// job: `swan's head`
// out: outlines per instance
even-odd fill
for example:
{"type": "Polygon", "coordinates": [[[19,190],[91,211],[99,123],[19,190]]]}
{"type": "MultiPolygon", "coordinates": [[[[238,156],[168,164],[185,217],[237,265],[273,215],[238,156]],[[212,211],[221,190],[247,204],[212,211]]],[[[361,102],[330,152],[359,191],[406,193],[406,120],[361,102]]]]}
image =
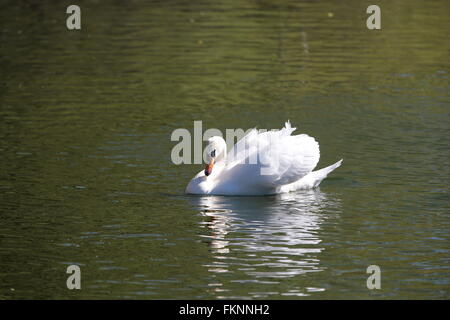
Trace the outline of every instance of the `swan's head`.
{"type": "Polygon", "coordinates": [[[213,169],[214,164],[218,162],[223,160],[226,156],[226,152],[227,148],[225,140],[219,136],[214,136],[208,139],[209,144],[205,149],[205,153],[206,167],[204,172],[206,176],[210,175],[213,169]]]}

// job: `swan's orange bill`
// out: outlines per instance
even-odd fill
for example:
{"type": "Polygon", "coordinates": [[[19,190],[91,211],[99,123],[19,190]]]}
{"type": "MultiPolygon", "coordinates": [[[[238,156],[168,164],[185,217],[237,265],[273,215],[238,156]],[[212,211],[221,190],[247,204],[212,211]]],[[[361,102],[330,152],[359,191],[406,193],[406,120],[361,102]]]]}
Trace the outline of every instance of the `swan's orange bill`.
{"type": "Polygon", "coordinates": [[[214,164],[214,159],[208,164],[207,164],[204,172],[206,176],[209,176],[211,174],[214,164]]]}

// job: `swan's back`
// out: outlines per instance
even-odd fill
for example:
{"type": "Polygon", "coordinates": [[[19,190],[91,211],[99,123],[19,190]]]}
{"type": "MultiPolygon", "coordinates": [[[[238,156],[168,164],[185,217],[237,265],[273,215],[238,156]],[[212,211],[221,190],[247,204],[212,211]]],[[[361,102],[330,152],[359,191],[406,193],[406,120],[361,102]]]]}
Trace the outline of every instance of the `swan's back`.
{"type": "Polygon", "coordinates": [[[287,122],[284,128],[278,131],[259,132],[255,129],[252,130],[233,147],[228,154],[227,165],[221,173],[216,186],[212,191],[216,194],[264,194],[277,193],[281,186],[295,182],[310,173],[316,166],[320,157],[319,144],[311,137],[305,134],[293,136],[291,134],[295,129],[287,122]]]}

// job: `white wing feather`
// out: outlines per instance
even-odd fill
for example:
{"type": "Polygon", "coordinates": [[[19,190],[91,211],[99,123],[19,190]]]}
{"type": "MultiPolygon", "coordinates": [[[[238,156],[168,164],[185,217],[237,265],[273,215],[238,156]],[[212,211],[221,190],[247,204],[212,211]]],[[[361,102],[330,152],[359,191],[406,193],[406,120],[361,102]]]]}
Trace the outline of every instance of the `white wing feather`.
{"type": "Polygon", "coordinates": [[[273,184],[279,186],[294,182],[300,179],[312,171],[316,166],[319,161],[320,156],[319,145],[314,138],[304,134],[293,136],[290,134],[297,128],[292,128],[288,121],[282,130],[274,133],[270,131],[267,136],[261,135],[261,139],[270,140],[266,147],[259,150],[259,154],[263,165],[261,171],[277,177],[273,184]]]}
{"type": "Polygon", "coordinates": [[[295,182],[310,173],[316,166],[320,157],[319,144],[311,137],[305,134],[293,136],[290,134],[297,128],[292,128],[289,122],[286,122],[285,127],[277,131],[259,132],[255,129],[252,130],[234,146],[227,156],[227,164],[224,172],[221,174],[222,180],[216,191],[224,193],[239,192],[243,190],[252,190],[257,187],[262,193],[264,188],[268,192],[284,185],[295,182]]]}

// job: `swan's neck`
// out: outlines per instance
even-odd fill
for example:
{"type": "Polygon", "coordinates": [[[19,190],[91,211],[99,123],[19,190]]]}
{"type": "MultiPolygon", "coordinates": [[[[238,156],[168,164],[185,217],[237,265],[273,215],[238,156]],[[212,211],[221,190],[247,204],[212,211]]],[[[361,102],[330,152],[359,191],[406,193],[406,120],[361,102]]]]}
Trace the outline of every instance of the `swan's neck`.
{"type": "Polygon", "coordinates": [[[221,156],[217,158],[216,163],[219,164],[223,163],[224,165],[226,162],[226,152],[224,152],[221,156]]]}
{"type": "Polygon", "coordinates": [[[222,173],[226,165],[226,164],[224,160],[226,159],[221,159],[221,160],[215,163],[214,167],[210,176],[206,177],[205,177],[207,181],[208,185],[209,188],[213,188],[220,180],[221,173],[222,173]]]}

